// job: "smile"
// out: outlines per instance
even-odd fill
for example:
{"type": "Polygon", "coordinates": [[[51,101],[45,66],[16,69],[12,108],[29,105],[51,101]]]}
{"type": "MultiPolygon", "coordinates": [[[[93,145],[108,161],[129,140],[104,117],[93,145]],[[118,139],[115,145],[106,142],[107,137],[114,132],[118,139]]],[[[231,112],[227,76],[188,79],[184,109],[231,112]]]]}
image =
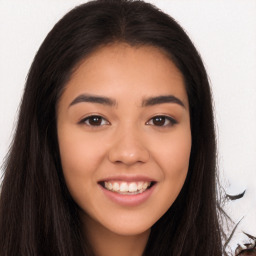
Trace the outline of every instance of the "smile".
{"type": "Polygon", "coordinates": [[[113,179],[109,179],[98,182],[100,188],[106,198],[118,205],[128,207],[134,207],[146,202],[150,198],[156,187],[157,183],[156,181],[151,181],[147,178],[143,180],[143,177],[129,178],[122,179],[122,177],[118,178],[116,177],[113,179]]]}
{"type": "Polygon", "coordinates": [[[111,191],[115,192],[119,194],[130,195],[138,194],[142,193],[146,190],[151,186],[152,182],[145,181],[133,182],[114,181],[107,181],[109,182],[104,182],[104,188],[110,191],[111,191]]]}

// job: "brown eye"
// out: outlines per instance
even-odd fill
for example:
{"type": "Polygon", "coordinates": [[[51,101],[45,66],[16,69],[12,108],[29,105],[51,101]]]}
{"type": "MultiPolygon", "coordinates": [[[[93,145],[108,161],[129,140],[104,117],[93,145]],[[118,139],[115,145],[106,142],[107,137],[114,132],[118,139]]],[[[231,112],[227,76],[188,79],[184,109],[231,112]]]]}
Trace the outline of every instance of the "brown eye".
{"type": "Polygon", "coordinates": [[[158,126],[162,127],[161,126],[165,127],[163,126],[171,126],[177,123],[177,121],[172,118],[168,116],[156,116],[154,117],[147,122],[146,124],[151,125],[158,126]]]}
{"type": "Polygon", "coordinates": [[[109,124],[109,122],[105,119],[103,117],[94,115],[95,116],[91,116],[87,117],[80,122],[84,124],[85,124],[89,126],[100,126],[109,124]]]}
{"type": "Polygon", "coordinates": [[[158,116],[158,117],[153,118],[153,124],[158,126],[162,126],[165,125],[166,119],[166,118],[162,116],[158,116]]]}

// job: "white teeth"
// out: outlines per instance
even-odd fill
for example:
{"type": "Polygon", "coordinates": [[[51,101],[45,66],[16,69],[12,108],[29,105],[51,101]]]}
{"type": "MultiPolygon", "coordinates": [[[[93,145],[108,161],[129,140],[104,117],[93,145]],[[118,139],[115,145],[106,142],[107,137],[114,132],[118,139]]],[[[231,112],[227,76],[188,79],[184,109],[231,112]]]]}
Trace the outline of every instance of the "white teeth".
{"type": "Polygon", "coordinates": [[[138,182],[137,189],[140,190],[143,188],[143,182],[138,182]]]}
{"type": "Polygon", "coordinates": [[[120,192],[128,192],[129,188],[127,183],[123,182],[124,183],[121,183],[119,188],[120,192]]]}
{"type": "Polygon", "coordinates": [[[143,189],[147,189],[148,185],[148,183],[144,183],[142,186],[143,189]]]}
{"type": "Polygon", "coordinates": [[[108,183],[108,189],[112,190],[113,187],[111,183],[108,183]]]}
{"type": "Polygon", "coordinates": [[[116,181],[113,185],[112,189],[115,191],[118,191],[119,189],[119,185],[116,181]]]}
{"type": "Polygon", "coordinates": [[[108,190],[112,190],[113,189],[113,185],[109,182],[104,182],[105,189],[106,187],[108,190]]]}
{"type": "Polygon", "coordinates": [[[116,192],[122,194],[136,194],[144,192],[149,186],[150,186],[151,182],[133,182],[129,183],[125,182],[112,182],[114,183],[108,182],[104,182],[104,187],[108,190],[116,192]]]}
{"type": "Polygon", "coordinates": [[[130,183],[129,186],[129,192],[136,192],[137,190],[137,184],[135,183],[130,183]]]}

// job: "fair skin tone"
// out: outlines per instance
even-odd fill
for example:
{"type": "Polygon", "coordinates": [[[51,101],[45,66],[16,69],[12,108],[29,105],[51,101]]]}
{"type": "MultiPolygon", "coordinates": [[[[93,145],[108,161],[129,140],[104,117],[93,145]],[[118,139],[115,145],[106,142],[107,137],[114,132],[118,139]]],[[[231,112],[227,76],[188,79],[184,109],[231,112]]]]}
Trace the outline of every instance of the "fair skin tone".
{"type": "Polygon", "coordinates": [[[191,139],[189,107],[182,75],[173,63],[159,49],[149,46],[133,47],[122,43],[103,47],[80,63],[67,85],[60,99],[58,106],[57,128],[61,159],[65,180],[70,193],[80,208],[81,218],[84,224],[84,230],[97,256],[141,256],[148,240],[151,226],[166,212],[176,199],[184,183],[188,169],[191,146],[191,139]]]}

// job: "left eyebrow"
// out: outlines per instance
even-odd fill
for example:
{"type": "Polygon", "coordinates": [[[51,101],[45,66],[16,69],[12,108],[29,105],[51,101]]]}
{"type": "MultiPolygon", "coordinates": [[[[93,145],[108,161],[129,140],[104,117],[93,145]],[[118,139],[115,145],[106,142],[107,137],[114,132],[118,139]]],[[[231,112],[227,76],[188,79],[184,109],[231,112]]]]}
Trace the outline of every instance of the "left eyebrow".
{"type": "Polygon", "coordinates": [[[159,104],[170,103],[174,103],[179,105],[185,108],[185,104],[178,98],[173,95],[165,95],[163,96],[151,97],[143,100],[142,105],[142,107],[151,106],[159,104]]]}
{"type": "Polygon", "coordinates": [[[97,95],[81,94],[72,101],[69,106],[70,108],[73,105],[84,102],[94,103],[99,104],[110,106],[115,106],[117,104],[115,100],[110,98],[99,96],[97,95]]]}

